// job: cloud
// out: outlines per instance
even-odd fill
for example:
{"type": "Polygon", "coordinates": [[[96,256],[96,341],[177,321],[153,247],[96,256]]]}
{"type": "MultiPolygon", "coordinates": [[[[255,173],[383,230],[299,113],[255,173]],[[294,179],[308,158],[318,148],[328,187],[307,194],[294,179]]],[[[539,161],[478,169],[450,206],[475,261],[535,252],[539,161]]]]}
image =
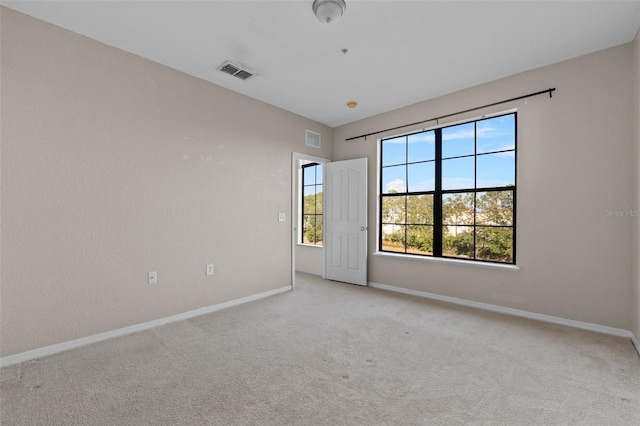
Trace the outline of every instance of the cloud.
{"type": "Polygon", "coordinates": [[[480,151],[485,150],[495,151],[502,150],[513,149],[515,148],[514,144],[515,136],[514,132],[515,128],[511,126],[498,125],[497,127],[492,127],[488,125],[483,126],[479,124],[477,127],[477,137],[478,147],[480,151]],[[502,143],[505,147],[498,148],[497,146],[502,143]],[[483,149],[486,147],[490,149],[483,149]]]}
{"type": "Polygon", "coordinates": [[[413,143],[425,143],[431,144],[435,143],[435,132],[433,131],[427,131],[429,132],[424,132],[411,135],[408,137],[408,141],[410,144],[413,143]]]}
{"type": "Polygon", "coordinates": [[[480,137],[484,136],[488,133],[491,133],[499,129],[492,127],[482,127],[478,126],[477,129],[477,135],[480,137]]]}
{"type": "Polygon", "coordinates": [[[507,151],[505,150],[509,150],[509,149],[513,150],[515,148],[512,144],[511,146],[506,146],[498,149],[498,151],[503,151],[507,152],[499,152],[495,154],[492,154],[500,158],[512,158],[516,155],[514,151],[507,151]]]}
{"type": "Polygon", "coordinates": [[[473,188],[475,183],[473,178],[455,177],[443,177],[442,182],[442,186],[444,190],[453,189],[460,189],[473,188]]]}
{"type": "Polygon", "coordinates": [[[386,144],[405,144],[406,142],[406,137],[404,136],[400,136],[402,137],[398,137],[391,139],[387,139],[383,140],[383,143],[386,144]]]}
{"type": "Polygon", "coordinates": [[[401,179],[399,178],[389,182],[385,185],[386,191],[388,193],[393,191],[396,192],[405,192],[406,190],[406,183],[401,179]]]}
{"type": "Polygon", "coordinates": [[[443,134],[442,137],[443,141],[451,140],[468,139],[473,139],[475,135],[474,131],[475,130],[472,129],[468,130],[462,130],[454,132],[444,132],[443,130],[443,134]]]}
{"type": "Polygon", "coordinates": [[[485,154],[491,155],[492,157],[505,158],[513,158],[516,154],[515,150],[516,148],[514,144],[510,144],[496,147],[492,147],[491,145],[483,145],[478,144],[478,153],[483,154],[477,158],[484,157],[485,154]]]}

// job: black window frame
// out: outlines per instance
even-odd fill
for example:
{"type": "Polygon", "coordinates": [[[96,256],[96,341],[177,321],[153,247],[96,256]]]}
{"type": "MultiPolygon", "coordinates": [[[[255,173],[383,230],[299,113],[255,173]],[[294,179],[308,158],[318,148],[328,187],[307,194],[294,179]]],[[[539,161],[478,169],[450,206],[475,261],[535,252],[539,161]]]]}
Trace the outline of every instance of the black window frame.
{"type": "MultiPolygon", "coordinates": [[[[319,247],[323,247],[323,239],[318,240],[316,239],[317,235],[315,233],[313,242],[305,242],[305,234],[307,230],[306,225],[305,216],[314,216],[314,223],[317,223],[318,215],[322,222],[323,216],[322,211],[318,212],[317,206],[318,186],[323,190],[324,181],[323,178],[319,184],[318,181],[318,166],[324,167],[324,164],[316,162],[311,163],[303,164],[301,167],[302,173],[300,191],[301,200],[300,215],[301,224],[300,229],[299,240],[300,244],[319,247]],[[314,187],[314,213],[305,212],[305,187],[314,187]],[[305,183],[305,170],[312,167],[315,168],[314,177],[315,175],[314,183],[305,183]]],[[[322,178],[323,169],[320,173],[322,178]]]]}
{"type": "Polygon", "coordinates": [[[379,186],[378,248],[379,252],[410,256],[441,258],[505,265],[516,265],[516,243],[517,167],[518,137],[517,127],[518,119],[517,111],[511,111],[460,122],[401,135],[387,137],[380,139],[379,186]],[[435,136],[434,181],[434,189],[426,191],[409,191],[409,165],[428,162],[432,160],[409,161],[409,137],[427,133],[433,131],[435,136]],[[513,185],[478,188],[478,158],[485,155],[512,152],[514,156],[514,174],[513,185]],[[510,149],[492,151],[478,153],[478,123],[484,121],[513,115],[514,148],[510,149]],[[478,194],[492,192],[511,192],[512,214],[510,225],[498,224],[478,223],[478,194]],[[478,228],[492,228],[511,229],[511,261],[478,258],[478,228]],[[449,157],[443,158],[442,147],[442,130],[470,123],[474,124],[474,150],[473,154],[449,157]],[[442,160],[447,160],[470,157],[474,158],[474,165],[473,188],[453,189],[443,189],[442,176],[442,160]],[[473,194],[473,223],[468,225],[448,224],[443,223],[443,197],[452,194],[473,194]],[[467,226],[473,228],[473,258],[444,254],[443,240],[444,228],[451,226],[467,226]],[[408,223],[408,213],[407,204],[410,196],[424,196],[430,194],[433,198],[433,224],[408,223]],[[432,227],[433,231],[432,254],[408,252],[408,230],[411,226],[432,227]],[[405,173],[405,191],[393,192],[385,192],[384,183],[384,168],[397,167],[402,165],[406,166],[405,173]],[[384,142],[400,138],[405,138],[405,162],[384,165],[384,142]],[[394,197],[404,197],[404,211],[405,219],[403,223],[393,222],[383,222],[384,206],[385,200],[394,197]],[[384,235],[383,228],[386,224],[404,227],[404,237],[401,241],[405,252],[383,249],[384,235]]]}

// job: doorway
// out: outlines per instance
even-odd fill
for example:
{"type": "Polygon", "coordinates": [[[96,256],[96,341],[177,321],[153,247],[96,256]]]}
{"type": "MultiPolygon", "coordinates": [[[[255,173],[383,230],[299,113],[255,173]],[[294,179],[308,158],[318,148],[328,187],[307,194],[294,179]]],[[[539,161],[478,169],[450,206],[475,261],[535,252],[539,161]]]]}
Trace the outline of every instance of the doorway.
{"type": "Polygon", "coordinates": [[[358,159],[332,162],[322,158],[293,152],[292,157],[291,263],[292,288],[295,288],[295,277],[296,271],[313,274],[329,279],[367,286],[367,159],[358,159]]]}
{"type": "Polygon", "coordinates": [[[324,176],[323,167],[309,167],[313,164],[322,165],[329,163],[329,159],[293,152],[292,158],[291,243],[291,251],[292,263],[291,267],[292,281],[292,287],[295,288],[295,275],[296,271],[308,273],[324,277],[324,248],[321,231],[321,222],[317,223],[315,219],[321,216],[322,211],[304,211],[305,205],[305,196],[307,199],[307,210],[318,202],[322,207],[323,183],[324,176]],[[304,186],[303,181],[305,176],[302,172],[307,169],[307,178],[304,186]],[[303,213],[312,213],[305,216],[303,213]]]}

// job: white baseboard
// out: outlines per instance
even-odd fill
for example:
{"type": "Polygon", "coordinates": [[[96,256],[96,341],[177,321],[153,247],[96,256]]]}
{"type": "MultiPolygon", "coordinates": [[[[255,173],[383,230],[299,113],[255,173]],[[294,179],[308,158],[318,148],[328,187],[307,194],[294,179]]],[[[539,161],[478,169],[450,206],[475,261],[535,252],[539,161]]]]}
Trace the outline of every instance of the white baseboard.
{"type": "Polygon", "coordinates": [[[280,288],[237,299],[214,305],[138,324],[102,333],[44,347],[13,355],[0,358],[0,368],[40,358],[105,340],[112,338],[126,335],[171,323],[180,321],[229,308],[286,292],[291,290],[291,285],[280,288]]]}
{"type": "Polygon", "coordinates": [[[640,342],[636,336],[632,333],[631,339],[639,355],[640,355],[640,342]]]}
{"type": "Polygon", "coordinates": [[[631,331],[607,326],[568,319],[516,309],[478,302],[426,292],[397,287],[373,282],[369,282],[368,285],[374,288],[421,297],[484,310],[551,323],[617,336],[630,338],[640,356],[640,343],[636,337],[631,331]]]}

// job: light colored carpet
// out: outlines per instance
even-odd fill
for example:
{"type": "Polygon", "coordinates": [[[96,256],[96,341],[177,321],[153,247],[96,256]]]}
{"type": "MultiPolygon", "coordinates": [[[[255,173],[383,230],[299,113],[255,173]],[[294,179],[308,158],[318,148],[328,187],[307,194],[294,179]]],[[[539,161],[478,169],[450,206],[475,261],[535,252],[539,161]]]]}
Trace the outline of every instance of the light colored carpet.
{"type": "Polygon", "coordinates": [[[437,425],[482,424],[499,425],[579,424],[640,425],[640,358],[627,339],[500,315],[378,290],[325,281],[300,273],[296,290],[264,300],[6,368],[1,371],[1,419],[3,425],[159,425],[437,425]]]}

